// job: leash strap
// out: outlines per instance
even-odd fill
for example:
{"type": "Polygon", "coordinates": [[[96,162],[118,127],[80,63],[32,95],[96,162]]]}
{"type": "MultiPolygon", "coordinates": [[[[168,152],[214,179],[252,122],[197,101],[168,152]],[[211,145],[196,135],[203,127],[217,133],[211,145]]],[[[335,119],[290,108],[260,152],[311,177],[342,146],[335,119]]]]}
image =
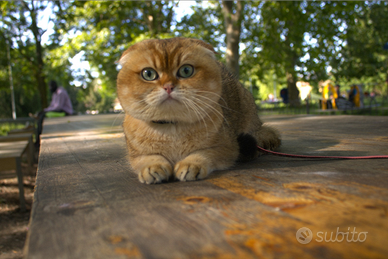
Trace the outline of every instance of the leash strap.
{"type": "Polygon", "coordinates": [[[277,152],[267,150],[258,146],[257,147],[260,151],[278,156],[288,157],[297,158],[325,159],[388,159],[388,155],[370,156],[319,156],[299,155],[289,154],[277,152]]]}

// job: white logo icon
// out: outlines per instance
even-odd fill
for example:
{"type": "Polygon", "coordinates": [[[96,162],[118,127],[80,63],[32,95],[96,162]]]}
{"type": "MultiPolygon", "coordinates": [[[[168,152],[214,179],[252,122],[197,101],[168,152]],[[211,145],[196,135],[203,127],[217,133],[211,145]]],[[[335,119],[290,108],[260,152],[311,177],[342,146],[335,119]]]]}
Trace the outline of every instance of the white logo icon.
{"type": "Polygon", "coordinates": [[[296,233],[296,238],[298,242],[302,244],[306,244],[310,243],[313,237],[312,231],[309,228],[305,227],[301,227],[296,233]]]}

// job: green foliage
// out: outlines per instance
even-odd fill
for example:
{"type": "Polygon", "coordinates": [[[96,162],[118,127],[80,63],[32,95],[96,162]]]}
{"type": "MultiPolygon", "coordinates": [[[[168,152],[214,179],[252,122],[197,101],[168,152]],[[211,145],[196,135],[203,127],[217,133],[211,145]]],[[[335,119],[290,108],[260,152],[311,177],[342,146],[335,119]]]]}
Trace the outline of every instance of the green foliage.
{"type": "Polygon", "coordinates": [[[7,135],[9,131],[16,129],[21,129],[25,127],[23,124],[7,123],[1,123],[0,126],[0,136],[5,136],[7,135]]]}
{"type": "MultiPolygon", "coordinates": [[[[29,112],[34,112],[40,110],[41,106],[39,101],[40,97],[38,92],[34,85],[36,81],[33,74],[31,72],[26,60],[20,57],[20,53],[14,49],[10,49],[13,80],[16,109],[16,113],[18,117],[27,117],[29,112]]],[[[11,94],[9,77],[9,73],[7,51],[1,51],[0,54],[0,118],[11,118],[12,116],[11,94]]],[[[0,40],[0,47],[4,50],[6,50],[6,40],[0,40]]],[[[27,52],[27,47],[25,51],[27,52]]]]}
{"type": "MultiPolygon", "coordinates": [[[[55,80],[67,89],[76,111],[81,112],[89,110],[109,111],[116,96],[115,87],[118,69],[117,62],[124,50],[133,44],[149,38],[192,37],[204,40],[214,46],[220,60],[225,62],[226,34],[221,1],[198,1],[192,8],[192,14],[177,19],[178,1],[18,1],[0,1],[0,49],[6,50],[6,39],[10,39],[10,50],[13,73],[17,114],[20,117],[44,108],[39,100],[49,101],[50,97],[45,94],[48,80],[55,80]],[[54,33],[50,36],[50,40],[39,48],[44,31],[34,23],[48,5],[52,11],[51,20],[54,24],[54,33]],[[72,70],[70,59],[80,53],[84,54],[83,59],[91,66],[83,74],[72,70]],[[82,87],[75,87],[74,82],[79,82],[82,87]]],[[[253,93],[258,100],[265,100],[273,90],[275,74],[278,98],[280,89],[288,87],[297,80],[309,81],[314,87],[314,91],[318,95],[318,82],[329,78],[340,84],[344,92],[354,83],[364,83],[364,91],[374,91],[380,94],[388,94],[388,88],[386,83],[388,63],[388,51],[381,48],[388,40],[388,3],[383,1],[364,2],[332,1],[246,1],[244,7],[244,15],[240,38],[240,79],[248,89],[252,89],[253,93]]],[[[0,117],[11,117],[11,112],[8,67],[8,59],[5,51],[0,51],[0,117]]]]}
{"type": "Polygon", "coordinates": [[[221,48],[225,48],[225,31],[222,14],[220,3],[217,1],[206,1],[206,6],[205,8],[204,3],[200,3],[192,7],[193,13],[192,15],[186,15],[178,22],[174,31],[174,35],[181,37],[190,37],[200,39],[214,46],[216,52],[220,54],[223,52],[221,48]]]}
{"type": "Polygon", "coordinates": [[[115,90],[108,86],[103,84],[103,82],[99,79],[97,79],[92,82],[91,86],[84,89],[78,89],[77,93],[77,97],[78,105],[74,107],[76,107],[77,111],[82,112],[91,111],[96,110],[103,113],[112,111],[113,107],[113,103],[116,97],[115,90]]]}
{"type": "Polygon", "coordinates": [[[387,57],[388,51],[383,49],[383,45],[388,41],[388,29],[386,25],[388,22],[388,3],[383,1],[377,2],[358,2],[352,6],[354,8],[341,19],[347,26],[346,33],[340,35],[342,40],[347,41],[346,45],[342,46],[338,52],[332,60],[333,72],[338,78],[361,78],[366,76],[375,77],[376,81],[380,79],[378,73],[387,73],[387,57]]]}
{"type": "Polygon", "coordinates": [[[2,24],[2,36],[8,40],[11,49],[15,49],[12,56],[12,60],[23,62],[23,69],[32,81],[34,87],[38,90],[42,107],[47,105],[47,89],[45,81],[45,71],[43,59],[44,55],[44,49],[41,42],[44,32],[38,25],[39,14],[45,10],[49,4],[48,2],[34,1],[22,1],[14,3],[5,3],[1,2],[2,11],[0,19],[0,23],[2,24]]]}

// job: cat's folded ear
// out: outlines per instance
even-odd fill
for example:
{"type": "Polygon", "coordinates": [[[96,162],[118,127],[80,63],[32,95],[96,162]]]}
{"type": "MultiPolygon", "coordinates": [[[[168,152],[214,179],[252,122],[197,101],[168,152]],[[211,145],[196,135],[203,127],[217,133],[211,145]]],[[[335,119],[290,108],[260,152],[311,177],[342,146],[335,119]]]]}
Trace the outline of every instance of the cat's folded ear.
{"type": "Polygon", "coordinates": [[[201,40],[197,39],[190,39],[190,40],[198,45],[199,45],[211,51],[212,51],[213,54],[219,54],[214,50],[213,46],[201,40]]]}
{"type": "Polygon", "coordinates": [[[119,64],[122,66],[125,64],[130,57],[130,55],[128,55],[136,49],[136,45],[134,45],[132,46],[125,51],[123,53],[118,61],[115,62],[119,64]]]}
{"type": "MultiPolygon", "coordinates": [[[[139,43],[137,43],[128,48],[122,55],[117,63],[121,65],[122,66],[132,57],[133,57],[132,53],[137,53],[135,52],[143,47],[141,46],[145,46],[148,44],[160,44],[160,42],[169,42],[170,44],[178,42],[185,46],[192,45],[190,46],[196,45],[205,48],[211,56],[215,59],[215,54],[218,54],[211,45],[201,40],[192,38],[170,38],[172,39],[163,40],[159,40],[151,39],[145,40],[139,43]]],[[[166,47],[165,45],[164,48],[166,47]]]]}
{"type": "Polygon", "coordinates": [[[124,51],[120,58],[116,63],[120,64],[122,66],[131,58],[132,54],[133,53],[142,48],[140,47],[145,45],[145,44],[154,42],[156,41],[152,39],[148,39],[140,42],[136,43],[128,48],[126,51],[124,51]]]}

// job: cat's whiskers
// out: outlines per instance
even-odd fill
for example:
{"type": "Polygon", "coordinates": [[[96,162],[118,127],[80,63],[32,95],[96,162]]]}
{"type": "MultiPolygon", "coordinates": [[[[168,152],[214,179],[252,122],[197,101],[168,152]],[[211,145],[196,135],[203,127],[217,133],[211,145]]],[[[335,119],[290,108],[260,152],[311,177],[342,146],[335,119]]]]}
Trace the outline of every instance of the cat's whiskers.
{"type": "Polygon", "coordinates": [[[202,109],[201,105],[213,112],[215,116],[221,120],[221,121],[224,120],[224,117],[221,112],[220,112],[215,108],[209,104],[204,101],[199,99],[194,96],[191,96],[191,98],[197,102],[198,107],[201,107],[201,108],[204,112],[206,116],[210,119],[213,124],[215,128],[216,129],[217,129],[217,125],[215,123],[213,119],[209,114],[208,111],[207,113],[203,107],[202,109]]]}
{"type": "Polygon", "coordinates": [[[179,97],[191,103],[192,104],[191,107],[195,107],[198,114],[198,118],[201,118],[202,122],[203,121],[206,128],[206,131],[208,131],[207,129],[207,125],[205,120],[204,117],[207,116],[210,118],[206,111],[197,104],[198,103],[193,102],[192,98],[194,93],[185,89],[180,89],[179,93],[180,93],[179,97]],[[204,114],[206,116],[204,116],[200,114],[204,114]],[[200,110],[197,109],[199,108],[200,110]]]}
{"type": "MultiPolygon", "coordinates": [[[[208,117],[211,122],[212,122],[215,129],[217,128],[217,127],[213,120],[209,114],[203,107],[193,100],[193,95],[192,97],[191,95],[190,100],[192,103],[194,105],[203,112],[200,114],[203,114],[202,118],[204,121],[206,125],[206,123],[205,117],[208,117]]],[[[209,133],[208,128],[206,128],[206,132],[209,133]]]]}
{"type": "Polygon", "coordinates": [[[109,131],[112,132],[113,130],[114,125],[116,122],[116,121],[121,114],[125,114],[124,110],[121,110],[120,112],[116,114],[114,121],[112,123],[109,131]]]}
{"type": "Polygon", "coordinates": [[[142,109],[141,112],[143,112],[146,108],[147,110],[147,103],[145,99],[141,99],[141,100],[133,102],[133,104],[137,106],[136,109],[142,109]]]}
{"type": "Polygon", "coordinates": [[[208,98],[201,95],[199,95],[195,94],[195,95],[191,97],[194,98],[203,105],[207,107],[213,111],[217,117],[221,119],[223,121],[228,125],[228,127],[230,126],[228,121],[226,119],[224,115],[219,111],[211,105],[205,101],[198,98],[196,97],[202,97],[213,102],[217,105],[219,105],[218,103],[208,98]]]}
{"type": "MultiPolygon", "coordinates": [[[[203,93],[215,95],[217,97],[218,97],[219,100],[222,100],[225,105],[227,105],[227,103],[223,97],[219,94],[209,91],[195,89],[195,93],[203,93]]],[[[222,106],[220,103],[219,105],[225,108],[229,108],[226,106],[222,106]]],[[[206,98],[209,98],[211,100],[215,102],[215,101],[208,97],[206,98]]],[[[205,95],[201,95],[201,96],[206,97],[205,95]]]]}
{"type": "Polygon", "coordinates": [[[200,115],[200,111],[196,108],[198,108],[191,100],[186,98],[182,98],[182,102],[186,105],[187,103],[188,111],[188,112],[193,111],[197,117],[199,122],[201,122],[202,121],[205,127],[207,133],[208,133],[208,129],[207,124],[203,117],[203,116],[200,115]],[[191,110],[190,109],[191,107],[191,110]]]}
{"type": "Polygon", "coordinates": [[[160,95],[156,94],[152,94],[152,95],[147,96],[146,102],[148,105],[155,106],[159,105],[162,102],[161,99],[160,95]]]}
{"type": "MultiPolygon", "coordinates": [[[[204,98],[208,101],[210,101],[217,105],[218,106],[223,107],[225,106],[220,105],[219,103],[209,98],[202,95],[195,95],[198,96],[202,98],[204,98]]],[[[217,111],[221,116],[222,118],[221,119],[227,124],[228,128],[230,125],[225,116],[218,111],[217,111]]],[[[209,105],[208,103],[204,102],[204,104],[209,105]]],[[[226,108],[228,109],[229,108],[225,107],[226,108]]],[[[224,128],[224,125],[223,126],[224,128]]]]}
{"type": "MultiPolygon", "coordinates": [[[[216,93],[208,91],[200,90],[195,89],[196,93],[207,93],[215,95],[218,97],[219,97],[219,99],[223,101],[225,105],[227,105],[227,103],[223,97],[222,99],[222,96],[216,93]]],[[[208,100],[216,103],[221,107],[234,112],[242,114],[241,113],[241,112],[235,110],[228,107],[220,104],[216,101],[215,101],[210,98],[203,95],[200,96],[208,99],[208,100]]]]}
{"type": "Polygon", "coordinates": [[[145,101],[144,104],[145,104],[144,106],[140,106],[140,104],[136,109],[136,113],[140,114],[144,114],[144,113],[148,114],[149,112],[149,107],[147,103],[145,101]]]}
{"type": "Polygon", "coordinates": [[[146,103],[146,100],[143,98],[137,101],[135,101],[133,102],[137,104],[146,103]]]}
{"type": "Polygon", "coordinates": [[[205,111],[194,102],[190,99],[186,99],[187,103],[194,109],[196,114],[198,118],[198,119],[202,120],[206,127],[207,127],[206,120],[204,119],[203,112],[205,111]]]}
{"type": "MultiPolygon", "coordinates": [[[[206,128],[206,132],[209,132],[207,126],[207,124],[205,118],[206,117],[211,121],[215,129],[217,130],[218,126],[216,124],[214,120],[210,115],[209,112],[211,112],[220,119],[221,119],[221,121],[225,120],[228,125],[229,125],[227,121],[225,119],[222,113],[215,108],[210,104],[207,101],[201,100],[202,95],[198,94],[192,89],[190,91],[185,89],[180,89],[179,93],[180,93],[179,97],[185,99],[193,110],[194,111],[198,114],[197,117],[202,119],[203,123],[206,128]]],[[[210,100],[218,106],[221,106],[217,102],[207,97],[204,98],[210,100]]],[[[218,94],[217,97],[221,97],[218,94]]]]}
{"type": "Polygon", "coordinates": [[[146,99],[140,99],[142,100],[134,101],[133,101],[131,106],[131,110],[130,114],[131,114],[138,118],[141,118],[141,120],[148,120],[153,117],[153,115],[151,107],[149,103],[146,99]]]}

